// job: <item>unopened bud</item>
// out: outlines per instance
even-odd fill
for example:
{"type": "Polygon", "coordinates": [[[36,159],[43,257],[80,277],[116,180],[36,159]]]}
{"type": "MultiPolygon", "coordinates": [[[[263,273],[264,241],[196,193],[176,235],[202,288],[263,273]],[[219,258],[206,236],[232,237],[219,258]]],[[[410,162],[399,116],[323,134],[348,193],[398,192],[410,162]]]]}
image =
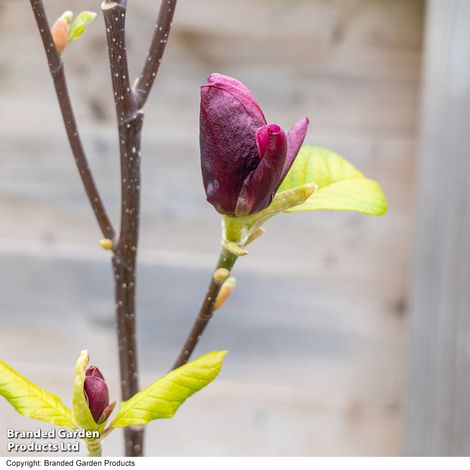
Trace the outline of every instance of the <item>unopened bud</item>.
{"type": "Polygon", "coordinates": [[[101,239],[99,243],[102,249],[110,251],[113,249],[113,241],[110,239],[101,239]]]}
{"type": "Polygon", "coordinates": [[[217,310],[221,308],[226,301],[230,296],[236,284],[236,279],[232,277],[229,277],[224,283],[221,287],[214,304],[214,310],[217,310]]]}
{"type": "Polygon", "coordinates": [[[219,268],[214,272],[213,277],[213,279],[217,282],[221,283],[225,281],[229,278],[230,274],[230,272],[228,269],[224,268],[219,268]]]}
{"type": "Polygon", "coordinates": [[[51,29],[51,32],[55,47],[59,53],[62,53],[65,49],[68,43],[68,36],[69,28],[73,15],[71,11],[66,11],[54,24],[51,29]]]}
{"type": "Polygon", "coordinates": [[[98,368],[94,366],[90,366],[86,371],[84,385],[84,392],[91,413],[96,423],[100,423],[102,416],[109,417],[114,407],[114,404],[109,405],[109,391],[103,376],[98,368]]]}

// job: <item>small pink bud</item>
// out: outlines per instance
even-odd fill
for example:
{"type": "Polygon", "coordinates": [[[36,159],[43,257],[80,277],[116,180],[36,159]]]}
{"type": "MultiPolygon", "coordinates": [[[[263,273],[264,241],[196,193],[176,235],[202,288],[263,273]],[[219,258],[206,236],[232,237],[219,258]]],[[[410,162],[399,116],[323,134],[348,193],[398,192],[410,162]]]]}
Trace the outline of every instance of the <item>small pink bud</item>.
{"type": "Polygon", "coordinates": [[[68,43],[68,33],[69,25],[65,18],[60,17],[54,24],[51,30],[52,35],[55,47],[59,53],[62,53],[65,49],[68,43]]]}
{"type": "Polygon", "coordinates": [[[51,33],[53,38],[54,44],[58,52],[61,53],[64,51],[68,43],[68,34],[70,25],[74,14],[70,11],[65,11],[61,17],[57,19],[51,29],[51,33]]]}

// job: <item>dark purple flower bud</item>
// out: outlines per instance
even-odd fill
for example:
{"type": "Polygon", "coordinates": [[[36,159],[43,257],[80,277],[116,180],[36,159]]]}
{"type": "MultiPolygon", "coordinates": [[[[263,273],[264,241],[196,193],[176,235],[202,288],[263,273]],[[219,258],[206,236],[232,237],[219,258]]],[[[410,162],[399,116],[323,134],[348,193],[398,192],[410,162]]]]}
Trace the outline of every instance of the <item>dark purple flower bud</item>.
{"type": "MultiPolygon", "coordinates": [[[[91,366],[86,370],[84,386],[84,391],[87,402],[92,415],[96,423],[102,422],[104,420],[100,420],[105,409],[109,408],[109,391],[106,383],[99,369],[95,366],[91,366]]],[[[107,419],[110,413],[108,413],[107,419]]]]}
{"type": "Polygon", "coordinates": [[[213,74],[209,77],[207,85],[201,87],[200,133],[201,164],[204,185],[208,201],[221,213],[240,216],[256,213],[269,206],[277,190],[288,172],[300,149],[307,131],[308,119],[304,118],[297,122],[287,136],[278,124],[268,124],[260,107],[248,89],[240,82],[230,77],[219,74],[213,74]]]}

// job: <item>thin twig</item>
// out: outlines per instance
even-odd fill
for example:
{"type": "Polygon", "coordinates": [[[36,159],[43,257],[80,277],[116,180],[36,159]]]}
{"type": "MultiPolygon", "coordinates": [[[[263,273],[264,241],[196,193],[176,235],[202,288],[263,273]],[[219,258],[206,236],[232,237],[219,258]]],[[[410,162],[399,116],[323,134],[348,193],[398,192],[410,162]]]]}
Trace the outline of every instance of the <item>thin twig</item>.
{"type": "Polygon", "coordinates": [[[115,232],[94,181],[80,137],[69,96],[65,77],[64,68],[61,56],[55,48],[42,0],[30,0],[31,6],[35,17],[45,50],[50,70],[71,149],[88,198],[100,228],[104,237],[113,240],[115,236],[115,232]]]}
{"type": "MultiPolygon", "coordinates": [[[[224,281],[219,282],[212,276],[208,289],[195,321],[189,334],[172,368],[175,369],[187,363],[198,343],[201,336],[205,330],[213,315],[215,302],[224,281]]],[[[238,257],[223,249],[215,269],[224,268],[231,271],[238,257]]]]}
{"type": "Polygon", "coordinates": [[[141,74],[134,85],[134,89],[137,96],[138,108],[142,108],[146,102],[151,90],[159,69],[166,46],[172,23],[173,16],[176,6],[177,0],[161,0],[160,8],[152,39],[143,69],[141,74]]]}

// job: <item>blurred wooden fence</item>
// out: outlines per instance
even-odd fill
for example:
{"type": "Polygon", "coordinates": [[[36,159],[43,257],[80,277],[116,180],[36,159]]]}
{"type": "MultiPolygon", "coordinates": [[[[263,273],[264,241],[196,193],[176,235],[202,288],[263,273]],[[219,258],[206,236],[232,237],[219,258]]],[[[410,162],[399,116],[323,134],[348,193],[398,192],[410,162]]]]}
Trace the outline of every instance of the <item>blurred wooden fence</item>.
{"type": "Polygon", "coordinates": [[[428,4],[422,121],[422,141],[419,171],[419,201],[416,213],[416,234],[409,349],[409,364],[407,404],[406,451],[413,455],[470,455],[470,176],[470,2],[466,0],[431,0],[428,4]]]}
{"type": "MultiPolygon", "coordinates": [[[[417,107],[419,96],[423,10],[423,0],[218,0],[180,0],[168,49],[155,92],[147,104],[143,151],[142,301],[140,319],[143,338],[142,359],[145,377],[167,368],[199,299],[199,287],[204,285],[219,241],[219,220],[204,200],[198,162],[198,88],[213,70],[242,79],[258,98],[269,120],[287,127],[306,114],[312,123],[306,142],[335,149],[371,177],[381,182],[389,199],[389,214],[381,219],[356,214],[324,213],[289,216],[268,223],[268,232],[239,267],[240,281],[226,316],[220,316],[201,348],[229,346],[232,362],[209,398],[198,403],[209,414],[215,405],[218,415],[194,436],[181,437],[201,421],[196,409],[168,428],[177,434],[155,437],[156,453],[224,453],[234,455],[394,454],[401,453],[405,331],[410,240],[415,172],[417,107]],[[220,434],[220,422],[230,422],[230,440],[220,434]],[[183,278],[187,280],[185,292],[174,292],[183,278]],[[256,294],[270,296],[264,303],[256,294]],[[296,391],[304,390],[298,402],[296,391]]],[[[63,130],[39,39],[27,1],[0,0],[0,221],[0,261],[16,275],[4,275],[0,300],[0,356],[42,375],[38,365],[55,357],[42,319],[61,339],[61,356],[56,365],[61,371],[74,360],[79,337],[100,338],[109,348],[93,343],[111,369],[114,360],[111,292],[96,273],[107,273],[107,258],[97,248],[98,232],[79,183],[63,130]],[[71,310],[78,316],[73,332],[60,326],[71,310]],[[41,288],[29,273],[33,266],[43,274],[41,288]],[[33,343],[40,349],[33,355],[27,353],[33,343]],[[98,259],[104,268],[82,260],[98,259]]],[[[66,68],[86,148],[109,207],[117,215],[118,184],[116,158],[117,144],[104,36],[100,17],[82,40],[72,44],[65,54],[66,68]]],[[[134,73],[144,59],[157,1],[129,1],[129,52],[134,73]]],[[[62,0],[45,1],[52,19],[71,6],[62,0]]],[[[98,8],[96,0],[74,0],[73,10],[98,8]]],[[[57,385],[57,377],[49,364],[42,372],[57,385]]],[[[2,423],[23,424],[14,414],[7,414],[2,423]]]]}

